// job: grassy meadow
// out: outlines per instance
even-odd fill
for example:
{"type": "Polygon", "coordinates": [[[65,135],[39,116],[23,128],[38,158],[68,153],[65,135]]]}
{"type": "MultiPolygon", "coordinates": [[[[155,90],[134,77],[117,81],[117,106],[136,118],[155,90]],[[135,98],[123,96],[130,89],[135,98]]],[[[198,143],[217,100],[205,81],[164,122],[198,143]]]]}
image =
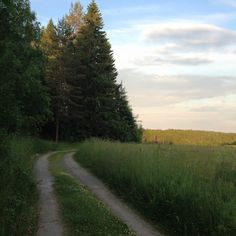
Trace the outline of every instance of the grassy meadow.
{"type": "Polygon", "coordinates": [[[155,130],[145,129],[143,135],[143,142],[146,143],[172,144],[196,145],[215,146],[219,145],[232,144],[236,143],[236,134],[234,133],[225,133],[217,132],[205,131],[183,130],[155,130]]]}
{"type": "Polygon", "coordinates": [[[234,148],[230,147],[215,147],[183,145],[134,144],[125,144],[108,142],[95,140],[91,140],[79,145],[78,151],[76,155],[76,160],[89,169],[106,183],[119,195],[138,210],[155,224],[162,227],[171,235],[236,235],[236,152],[234,148]]]}

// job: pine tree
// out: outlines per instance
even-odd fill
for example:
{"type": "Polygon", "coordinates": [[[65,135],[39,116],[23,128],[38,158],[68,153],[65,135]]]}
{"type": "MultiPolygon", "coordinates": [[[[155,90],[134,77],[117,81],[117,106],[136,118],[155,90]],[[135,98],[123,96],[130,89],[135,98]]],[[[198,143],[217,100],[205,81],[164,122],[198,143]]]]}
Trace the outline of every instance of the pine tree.
{"type": "Polygon", "coordinates": [[[45,74],[45,82],[49,89],[51,97],[52,102],[51,103],[54,116],[54,120],[46,126],[46,130],[54,130],[51,126],[55,127],[55,140],[58,141],[60,136],[63,136],[60,133],[60,129],[62,126],[62,122],[64,122],[68,115],[68,89],[66,79],[68,76],[66,66],[68,58],[68,46],[70,42],[70,38],[72,33],[64,17],[63,19],[59,21],[57,27],[55,27],[52,20],[49,21],[47,28],[43,30],[41,38],[41,45],[44,51],[47,58],[47,62],[45,74]]]}

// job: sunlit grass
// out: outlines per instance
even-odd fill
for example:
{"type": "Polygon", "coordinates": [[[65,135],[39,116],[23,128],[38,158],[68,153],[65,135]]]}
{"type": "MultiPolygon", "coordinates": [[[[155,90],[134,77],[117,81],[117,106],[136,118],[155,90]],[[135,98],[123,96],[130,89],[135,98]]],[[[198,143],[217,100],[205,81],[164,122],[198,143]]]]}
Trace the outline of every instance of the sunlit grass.
{"type": "Polygon", "coordinates": [[[96,141],[90,141],[80,144],[76,158],[79,162],[90,169],[113,189],[141,212],[158,225],[164,226],[170,230],[173,235],[236,235],[236,153],[234,148],[192,146],[125,144],[96,141]]]}
{"type": "Polygon", "coordinates": [[[146,129],[148,130],[144,130],[143,138],[143,142],[146,143],[172,144],[196,145],[212,146],[216,146],[228,144],[236,144],[236,134],[234,133],[225,133],[206,131],[183,130],[150,130],[146,129]]]}

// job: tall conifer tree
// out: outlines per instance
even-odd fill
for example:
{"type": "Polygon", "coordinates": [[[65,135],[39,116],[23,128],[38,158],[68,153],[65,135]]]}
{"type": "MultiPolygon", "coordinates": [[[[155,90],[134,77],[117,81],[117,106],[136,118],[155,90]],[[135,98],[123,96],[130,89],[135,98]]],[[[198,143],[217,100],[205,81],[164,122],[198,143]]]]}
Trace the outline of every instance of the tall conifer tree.
{"type": "Polygon", "coordinates": [[[93,136],[98,137],[133,141],[136,139],[130,135],[127,135],[126,132],[134,132],[134,130],[130,131],[129,128],[137,129],[137,127],[132,113],[125,96],[120,95],[120,86],[116,83],[117,71],[114,63],[113,54],[110,44],[103,29],[103,23],[101,14],[94,0],[89,5],[84,19],[84,23],[79,32],[77,37],[77,41],[75,45],[75,57],[76,77],[72,84],[71,97],[72,102],[76,104],[81,104],[80,109],[74,109],[73,115],[81,116],[79,122],[80,130],[86,138],[93,136]],[[79,89],[81,96],[78,101],[76,96],[73,96],[73,92],[78,92],[77,88],[79,89]],[[126,106],[126,112],[124,112],[124,106],[126,106]],[[72,87],[76,85],[76,90],[72,87]],[[123,128],[118,131],[118,127],[123,128]],[[122,116],[126,116],[125,120],[122,116]]]}
{"type": "MultiPolygon", "coordinates": [[[[80,89],[83,102],[81,110],[77,109],[73,114],[78,116],[83,114],[82,118],[80,121],[80,128],[85,134],[85,136],[105,136],[109,137],[109,132],[108,128],[110,119],[112,115],[113,97],[114,91],[116,88],[115,81],[117,73],[115,68],[110,45],[103,30],[103,24],[101,15],[94,1],[89,5],[87,13],[84,18],[84,23],[79,32],[77,38],[77,42],[75,46],[76,76],[73,87],[77,83],[76,87],[80,89]]],[[[80,103],[74,95],[72,94],[78,91],[72,89],[71,99],[73,103],[78,104],[80,103]]]]}

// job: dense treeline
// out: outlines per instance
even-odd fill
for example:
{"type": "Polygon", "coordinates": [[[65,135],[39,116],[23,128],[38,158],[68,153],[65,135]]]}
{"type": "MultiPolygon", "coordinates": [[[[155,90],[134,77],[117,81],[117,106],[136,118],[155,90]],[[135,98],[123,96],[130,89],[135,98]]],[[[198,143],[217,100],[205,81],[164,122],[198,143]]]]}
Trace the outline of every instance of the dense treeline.
{"type": "Polygon", "coordinates": [[[24,134],[35,133],[40,126],[47,120],[50,114],[49,105],[49,97],[46,92],[45,88],[42,84],[44,61],[44,57],[42,52],[39,47],[40,43],[40,29],[34,15],[30,10],[29,2],[25,0],[2,0],[0,3],[0,84],[0,128],[9,133],[24,134]]]}
{"type": "Polygon", "coordinates": [[[116,82],[117,73],[114,62],[111,46],[103,29],[103,23],[101,15],[95,2],[93,0],[88,7],[86,14],[84,14],[80,3],[71,4],[70,12],[61,19],[55,26],[51,19],[46,28],[41,28],[30,8],[29,0],[0,0],[0,97],[0,123],[1,133],[24,135],[29,135],[39,134],[43,137],[59,140],[78,140],[93,137],[125,141],[140,141],[141,133],[128,103],[126,93],[123,87],[116,82]]]}
{"type": "Polygon", "coordinates": [[[87,14],[83,14],[82,7],[79,3],[72,4],[69,14],[64,16],[55,26],[51,19],[46,28],[42,30],[41,41],[41,47],[47,57],[47,63],[44,81],[49,89],[51,100],[51,108],[53,112],[53,120],[44,127],[42,134],[47,137],[56,137],[56,140],[78,140],[91,137],[99,137],[109,139],[125,141],[139,141],[140,137],[140,133],[130,107],[129,106],[124,88],[116,82],[117,73],[114,62],[111,46],[108,41],[106,34],[103,30],[103,23],[101,15],[95,2],[92,1],[87,10],[87,14]]]}

